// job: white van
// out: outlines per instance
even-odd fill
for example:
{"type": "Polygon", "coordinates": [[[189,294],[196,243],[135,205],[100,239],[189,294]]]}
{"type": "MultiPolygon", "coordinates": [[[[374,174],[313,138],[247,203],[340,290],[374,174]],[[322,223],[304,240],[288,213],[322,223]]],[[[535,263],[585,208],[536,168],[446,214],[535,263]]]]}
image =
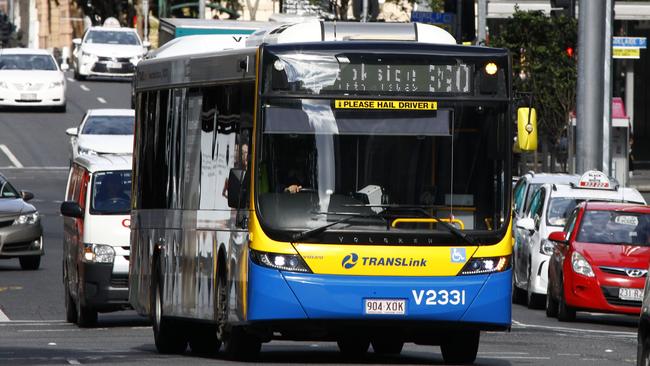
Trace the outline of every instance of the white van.
{"type": "Polygon", "coordinates": [[[82,327],[95,324],[98,312],[108,312],[129,308],[128,295],[128,280],[130,245],[130,223],[132,155],[100,155],[98,156],[80,156],[73,161],[69,174],[65,199],[61,206],[61,212],[64,217],[63,259],[63,277],[65,296],[66,320],[82,327]]]}

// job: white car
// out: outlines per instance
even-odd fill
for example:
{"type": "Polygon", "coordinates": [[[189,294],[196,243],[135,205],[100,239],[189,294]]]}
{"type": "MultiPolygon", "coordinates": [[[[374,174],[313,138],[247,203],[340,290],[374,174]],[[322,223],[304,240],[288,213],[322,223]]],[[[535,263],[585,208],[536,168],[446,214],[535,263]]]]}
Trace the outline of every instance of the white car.
{"type": "Polygon", "coordinates": [[[85,155],[116,154],[131,154],[133,149],[133,137],[135,113],[133,109],[90,109],[84,116],[78,127],[67,128],[66,133],[70,138],[70,162],[74,161],[78,156],[85,155]]]}
{"type": "Polygon", "coordinates": [[[0,49],[0,106],[25,107],[39,106],[52,107],[63,113],[66,109],[66,83],[64,75],[54,58],[48,51],[39,49],[13,48],[0,49]]]}
{"type": "Polygon", "coordinates": [[[516,224],[520,240],[515,246],[513,253],[514,270],[513,275],[513,301],[522,304],[525,296],[529,308],[542,308],[547,293],[549,260],[554,248],[553,243],[547,240],[549,234],[563,229],[568,216],[579,203],[586,200],[597,201],[629,202],[642,204],[646,203],[642,195],[634,188],[619,187],[610,181],[602,172],[588,171],[582,176],[577,184],[558,184],[548,183],[544,184],[534,193],[523,218],[519,219],[516,224]]]}
{"type": "Polygon", "coordinates": [[[131,28],[105,27],[92,27],[87,30],[83,37],[73,39],[74,49],[72,53],[72,58],[75,79],[81,80],[87,77],[129,77],[133,75],[137,63],[143,59],[150,44],[142,41],[135,30],[131,28]]]}

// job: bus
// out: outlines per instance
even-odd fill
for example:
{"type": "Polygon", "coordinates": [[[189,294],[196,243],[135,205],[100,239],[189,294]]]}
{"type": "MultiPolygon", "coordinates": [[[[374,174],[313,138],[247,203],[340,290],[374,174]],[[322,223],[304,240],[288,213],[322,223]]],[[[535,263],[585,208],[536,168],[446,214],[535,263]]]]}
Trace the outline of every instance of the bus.
{"type": "MultiPolygon", "coordinates": [[[[511,86],[511,65],[507,50],[457,45],[453,37],[440,28],[421,24],[314,22],[286,25],[250,36],[246,48],[204,53],[189,49],[185,55],[147,59],[138,65],[135,83],[136,115],[131,227],[130,304],[141,314],[152,318],[155,344],[160,353],[202,352],[215,352],[221,348],[233,360],[257,356],[263,343],[275,340],[335,341],[345,355],[362,355],[372,348],[375,353],[399,355],[405,342],[440,347],[444,362],[462,363],[475,361],[481,331],[507,331],[511,325],[511,163],[514,113],[511,86]]],[[[534,144],[525,135],[534,132],[531,120],[520,124],[520,147],[534,144]]]]}

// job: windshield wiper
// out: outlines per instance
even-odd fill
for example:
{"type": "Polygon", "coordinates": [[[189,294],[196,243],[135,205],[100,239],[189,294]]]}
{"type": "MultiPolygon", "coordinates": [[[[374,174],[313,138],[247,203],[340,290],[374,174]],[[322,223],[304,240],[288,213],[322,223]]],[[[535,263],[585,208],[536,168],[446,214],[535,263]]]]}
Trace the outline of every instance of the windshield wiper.
{"type": "Polygon", "coordinates": [[[383,204],[361,204],[359,205],[346,205],[344,206],[359,207],[367,207],[371,208],[375,207],[382,208],[388,211],[416,211],[434,220],[440,224],[453,234],[468,244],[473,245],[478,245],[473,237],[455,227],[455,226],[429,213],[424,209],[433,208],[432,206],[416,205],[383,204]]]}
{"type": "Polygon", "coordinates": [[[351,220],[355,218],[374,218],[382,216],[360,214],[348,212],[315,212],[315,214],[328,215],[345,215],[348,216],[324,225],[311,229],[306,230],[292,235],[292,239],[294,242],[303,240],[305,239],[321,233],[325,231],[331,227],[351,220]]]}

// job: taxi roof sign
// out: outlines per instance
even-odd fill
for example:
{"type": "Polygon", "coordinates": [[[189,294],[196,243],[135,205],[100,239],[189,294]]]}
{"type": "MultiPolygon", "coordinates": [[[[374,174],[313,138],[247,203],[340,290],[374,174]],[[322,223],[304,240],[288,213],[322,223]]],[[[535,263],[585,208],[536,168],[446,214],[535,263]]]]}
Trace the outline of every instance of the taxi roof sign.
{"type": "Polygon", "coordinates": [[[610,179],[606,176],[603,172],[595,170],[589,170],[582,175],[579,181],[577,186],[578,188],[599,189],[613,189],[610,179]]]}

